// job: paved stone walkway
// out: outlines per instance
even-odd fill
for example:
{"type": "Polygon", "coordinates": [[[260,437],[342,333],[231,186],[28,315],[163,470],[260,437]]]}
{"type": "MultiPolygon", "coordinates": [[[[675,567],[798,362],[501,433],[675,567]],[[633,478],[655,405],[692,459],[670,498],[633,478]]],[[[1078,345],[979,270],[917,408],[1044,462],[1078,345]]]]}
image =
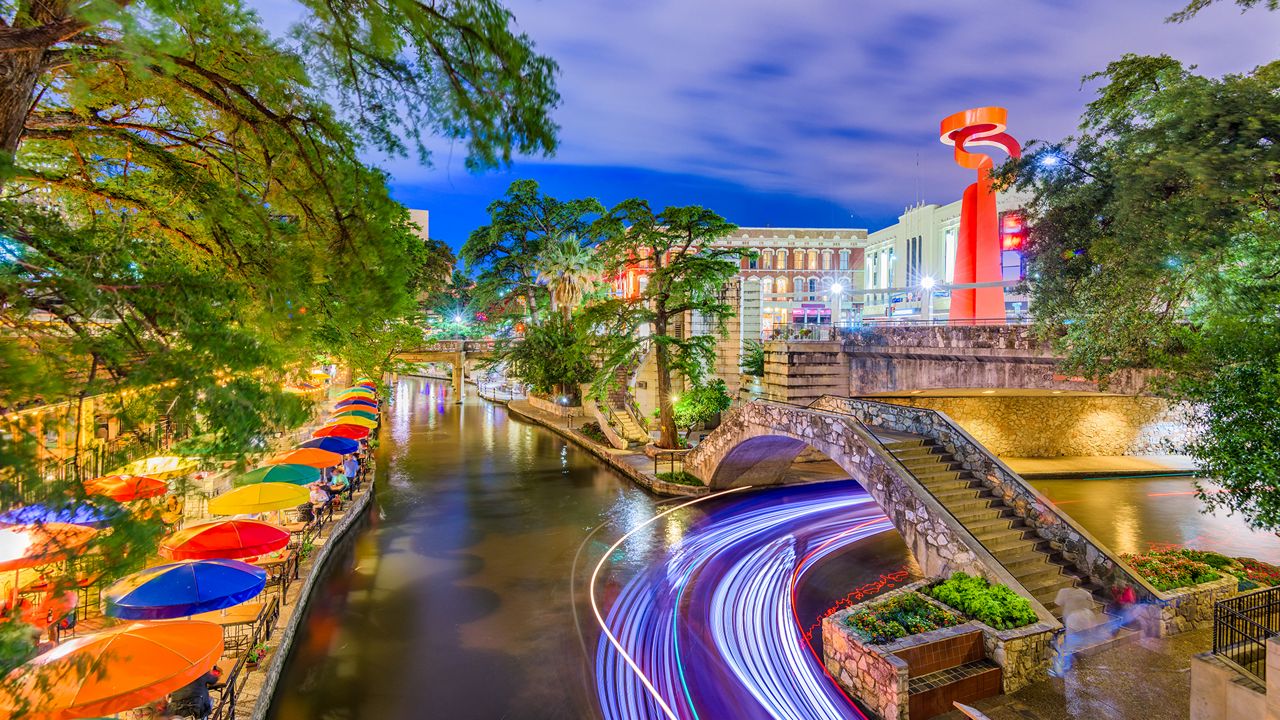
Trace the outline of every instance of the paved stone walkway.
{"type": "Polygon", "coordinates": [[[1094,456],[1039,458],[1001,457],[1002,461],[1017,473],[1027,478],[1044,477],[1094,477],[1180,473],[1189,473],[1195,471],[1195,465],[1189,457],[1177,455],[1145,455],[1141,456],[1094,456]]]}
{"type": "MultiPolygon", "coordinates": [[[[1190,663],[1192,656],[1209,650],[1212,640],[1212,629],[1204,628],[1165,638],[1144,638],[1111,648],[1089,657],[1078,657],[1065,676],[1032,685],[1014,694],[993,697],[971,704],[994,720],[1069,720],[1090,719],[1185,720],[1190,714],[1190,663]]],[[[965,716],[957,710],[937,717],[947,720],[965,720],[965,716]]]]}

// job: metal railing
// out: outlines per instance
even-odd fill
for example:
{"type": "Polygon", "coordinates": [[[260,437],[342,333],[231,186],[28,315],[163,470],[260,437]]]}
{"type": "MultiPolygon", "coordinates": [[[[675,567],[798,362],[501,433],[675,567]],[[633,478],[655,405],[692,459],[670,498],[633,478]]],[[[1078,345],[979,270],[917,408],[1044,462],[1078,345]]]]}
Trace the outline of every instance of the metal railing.
{"type": "Polygon", "coordinates": [[[1273,587],[1216,602],[1214,606],[1213,654],[1261,682],[1266,683],[1266,640],[1280,633],[1280,587],[1273,587]]]}
{"type": "Polygon", "coordinates": [[[218,699],[208,720],[234,720],[236,716],[236,708],[239,698],[243,695],[250,671],[246,666],[248,653],[271,638],[276,628],[280,615],[280,601],[276,598],[272,598],[259,614],[254,624],[247,651],[239,655],[234,666],[221,682],[218,699]]]}
{"type": "Polygon", "coordinates": [[[689,450],[655,450],[653,455],[654,463],[654,476],[658,476],[662,473],[670,473],[675,474],[684,470],[684,457],[688,454],[689,450]]]}

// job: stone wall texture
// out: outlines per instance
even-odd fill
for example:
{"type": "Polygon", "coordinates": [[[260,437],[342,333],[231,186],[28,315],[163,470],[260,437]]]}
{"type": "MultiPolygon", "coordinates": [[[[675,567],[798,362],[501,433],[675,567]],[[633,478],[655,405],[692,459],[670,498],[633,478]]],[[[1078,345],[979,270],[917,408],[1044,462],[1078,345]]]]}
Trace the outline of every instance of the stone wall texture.
{"type": "Polygon", "coordinates": [[[1019,517],[1080,570],[1104,588],[1132,587],[1140,600],[1159,602],[1161,594],[1022,478],[1011,470],[944,414],[930,410],[852,398],[825,397],[814,403],[813,408],[848,414],[873,427],[881,427],[931,438],[943,447],[1005,502],[1019,517]]]}
{"type": "Polygon", "coordinates": [[[1170,635],[1193,629],[1212,626],[1214,613],[1214,603],[1237,595],[1238,581],[1234,576],[1227,575],[1216,580],[1189,587],[1163,592],[1163,602],[1146,606],[1148,613],[1159,613],[1159,629],[1161,635],[1170,635]]]}
{"type": "Polygon", "coordinates": [[[1000,457],[1060,457],[1177,454],[1191,437],[1188,413],[1185,407],[1170,407],[1166,401],[1158,397],[1101,395],[1091,396],[1025,396],[899,397],[883,398],[890,403],[942,411],[990,451],[1000,457]]]}
{"type": "Polygon", "coordinates": [[[836,680],[883,720],[902,720],[908,716],[909,694],[909,670],[906,662],[891,654],[878,652],[862,642],[843,623],[852,609],[846,609],[824,618],[822,622],[823,660],[828,671],[836,680]]]}

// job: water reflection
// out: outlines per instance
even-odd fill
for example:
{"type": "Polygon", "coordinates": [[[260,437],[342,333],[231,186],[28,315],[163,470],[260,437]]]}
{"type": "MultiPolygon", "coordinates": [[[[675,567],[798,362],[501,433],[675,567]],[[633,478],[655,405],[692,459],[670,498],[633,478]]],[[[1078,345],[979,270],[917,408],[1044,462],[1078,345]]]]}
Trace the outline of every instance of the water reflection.
{"type": "Polygon", "coordinates": [[[1202,512],[1203,504],[1196,498],[1192,480],[1188,478],[1118,478],[1089,480],[1035,480],[1033,484],[1100,541],[1117,552],[1139,552],[1155,547],[1178,546],[1217,551],[1232,556],[1253,557],[1267,562],[1280,563],[1280,544],[1274,534],[1250,530],[1238,515],[1233,516],[1221,511],[1210,514],[1202,512]]]}

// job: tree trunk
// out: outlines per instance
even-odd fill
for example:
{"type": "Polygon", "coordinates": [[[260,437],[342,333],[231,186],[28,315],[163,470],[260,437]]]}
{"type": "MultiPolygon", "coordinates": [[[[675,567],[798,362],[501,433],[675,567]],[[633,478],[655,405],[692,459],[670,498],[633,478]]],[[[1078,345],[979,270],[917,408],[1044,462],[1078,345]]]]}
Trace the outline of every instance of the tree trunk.
{"type": "MultiPolygon", "coordinates": [[[[656,363],[660,437],[657,444],[658,448],[673,449],[678,447],[677,441],[678,433],[674,419],[674,411],[671,397],[672,389],[670,359],[670,353],[667,343],[657,342],[656,351],[656,363]]],[[[653,322],[654,338],[663,337],[667,334],[667,318],[660,309],[653,322]]]]}
{"type": "MultiPolygon", "coordinates": [[[[0,52],[0,170],[12,164],[21,140],[26,120],[34,99],[35,88],[41,74],[41,66],[44,53],[43,49],[0,52]]],[[[4,173],[0,171],[0,184],[3,184],[4,173]]]]}

